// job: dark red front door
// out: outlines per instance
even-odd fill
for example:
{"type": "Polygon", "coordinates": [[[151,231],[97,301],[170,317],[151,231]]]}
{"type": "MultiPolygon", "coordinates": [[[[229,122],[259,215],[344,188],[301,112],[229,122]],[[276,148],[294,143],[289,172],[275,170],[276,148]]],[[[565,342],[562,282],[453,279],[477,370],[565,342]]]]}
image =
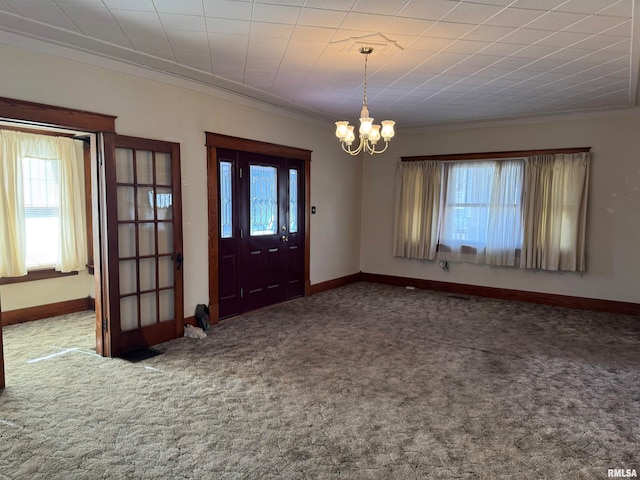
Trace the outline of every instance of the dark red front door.
{"type": "Polygon", "coordinates": [[[221,319],[304,295],[304,180],[303,161],[230,150],[218,149],[219,206],[220,218],[219,263],[219,306],[221,319]]]}

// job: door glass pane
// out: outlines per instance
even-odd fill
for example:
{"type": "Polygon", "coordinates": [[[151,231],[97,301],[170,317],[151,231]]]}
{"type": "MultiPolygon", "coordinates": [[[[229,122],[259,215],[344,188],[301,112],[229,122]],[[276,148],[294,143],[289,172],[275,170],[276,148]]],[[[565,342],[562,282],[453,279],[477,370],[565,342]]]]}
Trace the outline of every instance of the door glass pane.
{"type": "Polygon", "coordinates": [[[138,187],[137,190],[137,194],[138,220],[154,220],[154,189],[147,187],[138,187]]]}
{"type": "Polygon", "coordinates": [[[155,234],[155,223],[141,223],[138,228],[139,244],[139,256],[156,255],[155,234]]]}
{"type": "Polygon", "coordinates": [[[136,159],[137,181],[138,184],[153,184],[153,153],[149,151],[140,150],[136,150],[136,159]]]}
{"type": "Polygon", "coordinates": [[[156,190],[155,199],[151,196],[152,201],[156,208],[157,220],[169,220],[173,218],[173,203],[172,190],[169,188],[157,188],[156,190]]]}
{"type": "Polygon", "coordinates": [[[118,254],[119,258],[123,258],[132,257],[136,256],[135,237],[135,224],[130,223],[128,224],[120,224],[118,227],[118,254]]]}
{"type": "Polygon", "coordinates": [[[232,227],[233,223],[232,212],[232,162],[220,162],[220,236],[222,238],[232,238],[232,227]]]}
{"type": "Polygon", "coordinates": [[[124,148],[116,148],[116,183],[127,183],[131,184],[134,183],[133,166],[133,150],[124,148]]]}
{"type": "Polygon", "coordinates": [[[140,296],[140,308],[141,326],[146,326],[154,324],[157,322],[156,308],[156,291],[151,293],[147,293],[140,296]]]}
{"type": "Polygon", "coordinates": [[[140,286],[140,290],[143,291],[156,289],[156,263],[155,258],[148,258],[146,259],[140,259],[139,264],[140,286]]]}
{"type": "Polygon", "coordinates": [[[250,236],[269,235],[276,234],[278,230],[277,221],[278,208],[277,187],[277,171],[276,167],[252,165],[250,167],[250,197],[251,201],[250,220],[250,236]]]}
{"type": "Polygon", "coordinates": [[[294,169],[289,169],[289,216],[290,220],[289,231],[291,233],[298,233],[298,171],[294,169]]]}
{"type": "Polygon", "coordinates": [[[156,152],[156,185],[171,185],[171,157],[169,153],[156,152]]]}
{"type": "Polygon", "coordinates": [[[117,189],[117,208],[118,220],[135,220],[134,187],[125,187],[119,186],[117,189]]]}
{"type": "Polygon", "coordinates": [[[158,222],[158,254],[166,254],[173,253],[173,224],[169,222],[158,222]]]}
{"type": "Polygon", "coordinates": [[[172,258],[168,256],[163,257],[158,257],[158,269],[159,283],[158,287],[161,288],[172,287],[174,284],[173,270],[174,266],[174,262],[172,258]]]}
{"type": "Polygon", "coordinates": [[[137,285],[136,264],[135,260],[130,260],[126,261],[119,261],[119,272],[120,294],[124,295],[127,294],[133,293],[137,291],[137,285]]]}
{"type": "Polygon", "coordinates": [[[160,322],[174,319],[174,289],[164,290],[159,292],[159,305],[160,309],[159,316],[159,320],[160,322]]]}
{"type": "Polygon", "coordinates": [[[137,300],[137,296],[129,296],[120,299],[120,323],[122,331],[130,331],[138,328],[137,300]]]}

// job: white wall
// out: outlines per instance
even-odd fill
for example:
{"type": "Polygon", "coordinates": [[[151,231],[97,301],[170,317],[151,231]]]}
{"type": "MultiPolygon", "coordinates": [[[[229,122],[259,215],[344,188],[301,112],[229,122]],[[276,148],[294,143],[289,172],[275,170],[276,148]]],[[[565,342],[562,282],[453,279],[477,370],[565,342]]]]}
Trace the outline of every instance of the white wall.
{"type": "Polygon", "coordinates": [[[381,158],[369,158],[364,162],[361,271],[365,272],[492,287],[640,303],[640,112],[631,110],[608,116],[582,116],[580,120],[572,119],[505,123],[501,126],[448,129],[440,128],[417,133],[403,133],[399,126],[393,152],[381,158]],[[392,257],[392,234],[394,214],[395,174],[400,156],[408,156],[592,146],[592,157],[588,217],[587,272],[583,274],[547,272],[459,263],[450,264],[449,272],[442,271],[436,262],[403,259],[392,257]]]}
{"type": "Polygon", "coordinates": [[[69,300],[85,298],[90,296],[95,298],[95,288],[94,277],[83,270],[78,275],[23,283],[11,284],[0,286],[0,294],[2,301],[2,312],[35,306],[44,305],[69,300]]]}
{"type": "MultiPolygon", "coordinates": [[[[29,40],[17,47],[13,36],[0,37],[0,96],[78,109],[117,116],[116,129],[119,134],[179,142],[181,146],[182,173],[185,299],[185,315],[192,315],[197,303],[208,303],[207,238],[207,192],[205,131],[312,150],[311,175],[311,200],[318,213],[311,216],[311,280],[313,284],[358,272],[360,255],[361,161],[345,157],[333,133],[333,125],[283,111],[245,98],[190,82],[29,40]]],[[[92,289],[91,278],[80,287],[58,288],[57,280],[28,283],[0,287],[3,309],[7,310],[84,297],[92,289]],[[44,302],[40,291],[49,291],[44,302]]]]}

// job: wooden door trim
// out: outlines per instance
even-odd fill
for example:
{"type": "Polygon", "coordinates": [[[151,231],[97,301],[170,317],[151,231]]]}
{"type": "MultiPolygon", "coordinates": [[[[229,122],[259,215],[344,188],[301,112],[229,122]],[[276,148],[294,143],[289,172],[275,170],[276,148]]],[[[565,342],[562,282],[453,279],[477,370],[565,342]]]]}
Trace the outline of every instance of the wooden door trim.
{"type": "Polygon", "coordinates": [[[2,313],[1,302],[0,304],[0,390],[4,389],[6,385],[5,382],[4,356],[3,346],[2,327],[2,313]]]}
{"type": "Polygon", "coordinates": [[[253,153],[278,157],[282,157],[298,159],[306,161],[310,161],[312,152],[308,150],[265,142],[218,134],[209,132],[205,132],[206,138],[206,146],[253,153]]]}
{"type": "Polygon", "coordinates": [[[92,132],[115,132],[115,116],[56,106],[8,98],[0,96],[0,117],[10,120],[20,120],[35,124],[59,128],[64,127],[92,132]]]}
{"type": "Polygon", "coordinates": [[[220,317],[219,310],[218,270],[219,266],[219,212],[218,199],[219,191],[218,187],[219,181],[219,173],[217,165],[217,147],[207,144],[207,172],[208,186],[207,190],[208,194],[208,247],[209,257],[208,261],[209,269],[208,275],[209,279],[209,300],[210,322],[213,324],[218,322],[220,317]]]}
{"type": "Polygon", "coordinates": [[[207,151],[208,204],[209,296],[210,322],[215,323],[219,321],[218,278],[218,253],[219,227],[218,190],[219,174],[217,166],[217,149],[221,148],[254,153],[265,155],[303,160],[304,164],[305,206],[304,281],[304,296],[311,295],[310,274],[310,179],[311,151],[303,149],[224,135],[205,131],[207,151]]]}

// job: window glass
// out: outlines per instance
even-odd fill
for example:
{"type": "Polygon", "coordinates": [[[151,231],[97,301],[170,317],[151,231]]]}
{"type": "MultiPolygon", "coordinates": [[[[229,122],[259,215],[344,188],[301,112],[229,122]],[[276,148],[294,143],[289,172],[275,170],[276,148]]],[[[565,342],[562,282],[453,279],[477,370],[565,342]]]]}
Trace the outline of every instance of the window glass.
{"type": "Polygon", "coordinates": [[[512,161],[481,161],[452,163],[448,165],[444,212],[442,223],[442,229],[439,243],[452,251],[467,250],[462,253],[481,253],[488,249],[494,251],[503,249],[513,250],[522,246],[521,202],[523,179],[522,160],[512,161]]]}
{"type": "Polygon", "coordinates": [[[291,233],[298,233],[298,171],[295,169],[289,169],[289,216],[290,220],[289,231],[291,233]]]}
{"type": "Polygon", "coordinates": [[[220,238],[232,238],[232,229],[233,225],[232,210],[233,205],[232,194],[232,162],[220,162],[220,238]]]}
{"type": "Polygon", "coordinates": [[[251,201],[250,220],[250,236],[272,235],[278,233],[277,215],[278,211],[277,184],[277,168],[269,166],[250,165],[250,197],[251,201]]]}
{"type": "Polygon", "coordinates": [[[494,167],[493,163],[481,163],[477,162],[473,164],[451,164],[448,173],[448,181],[446,187],[446,201],[441,242],[450,247],[458,247],[462,245],[475,246],[483,245],[486,240],[488,215],[494,167]]]}
{"type": "Polygon", "coordinates": [[[41,159],[24,157],[22,161],[25,215],[26,239],[26,262],[27,268],[42,268],[55,266],[58,257],[60,229],[60,160],[41,159]]]}

